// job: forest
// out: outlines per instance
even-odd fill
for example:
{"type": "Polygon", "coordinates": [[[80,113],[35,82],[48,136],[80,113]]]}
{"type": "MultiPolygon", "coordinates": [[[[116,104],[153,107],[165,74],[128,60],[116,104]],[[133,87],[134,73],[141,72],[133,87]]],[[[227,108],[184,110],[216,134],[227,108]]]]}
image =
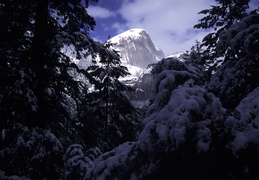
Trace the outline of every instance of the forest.
{"type": "Polygon", "coordinates": [[[216,4],[207,9],[196,12],[203,16],[193,28],[204,30],[209,29],[215,30],[203,38],[202,42],[196,41],[182,61],[177,58],[164,58],[153,66],[152,73],[155,78],[154,90],[155,94],[145,112],[134,107],[127,95],[127,91],[135,91],[132,87],[123,84],[118,78],[129,75],[127,68],[122,65],[118,52],[113,49],[113,44],[97,42],[90,37],[89,32],[94,30],[95,20],[87,12],[88,5],[99,0],[0,0],[0,7],[0,179],[12,180],[41,179],[59,179],[70,180],[79,179],[92,180],[96,179],[100,180],[175,179],[259,179],[259,173],[259,50],[259,6],[254,10],[250,10],[249,5],[250,0],[215,0],[216,4]],[[74,56],[78,60],[88,58],[91,62],[87,69],[81,69],[64,50],[72,46],[74,56]]]}

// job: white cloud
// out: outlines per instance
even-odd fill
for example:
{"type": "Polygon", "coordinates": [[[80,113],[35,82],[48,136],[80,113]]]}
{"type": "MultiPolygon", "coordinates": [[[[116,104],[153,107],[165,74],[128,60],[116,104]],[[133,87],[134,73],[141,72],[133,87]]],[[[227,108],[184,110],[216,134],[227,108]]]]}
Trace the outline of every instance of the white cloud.
{"type": "Polygon", "coordinates": [[[113,24],[112,27],[112,28],[116,29],[116,30],[118,34],[123,32],[127,30],[128,30],[128,29],[127,25],[119,23],[120,22],[117,22],[113,24]]]}
{"type": "Polygon", "coordinates": [[[109,18],[115,15],[115,14],[107,9],[103,8],[99,6],[89,6],[87,10],[88,13],[95,18],[103,18],[101,19],[109,18]]]}
{"type": "Polygon", "coordinates": [[[201,10],[210,8],[209,4],[213,4],[214,0],[161,0],[157,1],[149,0],[134,0],[123,3],[119,12],[123,19],[127,22],[126,25],[121,25],[117,23],[112,26],[119,32],[125,29],[138,28],[142,28],[146,30],[150,35],[156,46],[162,49],[166,55],[171,53],[190,49],[196,39],[201,40],[207,33],[201,30],[194,30],[193,27],[198,21],[202,16],[198,15],[201,10]]]}

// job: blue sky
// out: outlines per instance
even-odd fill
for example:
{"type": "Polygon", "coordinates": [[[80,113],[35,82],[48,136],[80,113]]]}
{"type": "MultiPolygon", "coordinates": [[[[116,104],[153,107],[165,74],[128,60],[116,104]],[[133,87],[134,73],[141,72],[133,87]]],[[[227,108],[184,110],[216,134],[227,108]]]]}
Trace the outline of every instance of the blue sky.
{"type": "Polygon", "coordinates": [[[103,42],[107,40],[109,35],[112,37],[129,29],[136,28],[146,29],[156,46],[164,51],[165,55],[169,55],[180,51],[189,50],[197,38],[200,42],[204,36],[208,34],[208,30],[193,29],[193,27],[203,16],[198,14],[199,11],[210,8],[210,5],[215,4],[215,0],[99,0],[99,3],[91,4],[87,12],[94,17],[96,22],[96,26],[94,31],[90,35],[97,40],[103,42]]]}

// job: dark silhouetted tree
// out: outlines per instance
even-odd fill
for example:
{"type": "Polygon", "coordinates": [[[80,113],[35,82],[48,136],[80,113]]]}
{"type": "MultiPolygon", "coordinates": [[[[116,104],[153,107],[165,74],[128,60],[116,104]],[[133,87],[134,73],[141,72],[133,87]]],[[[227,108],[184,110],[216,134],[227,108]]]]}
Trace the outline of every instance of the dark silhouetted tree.
{"type": "Polygon", "coordinates": [[[127,91],[131,91],[133,89],[119,81],[119,77],[124,77],[129,74],[126,67],[122,66],[121,63],[120,58],[116,51],[112,50],[110,43],[105,43],[106,48],[101,51],[98,57],[99,60],[96,64],[89,67],[88,70],[91,76],[95,78],[95,82],[94,87],[95,89],[92,93],[88,94],[90,101],[87,100],[88,103],[87,108],[92,107],[88,112],[83,119],[87,120],[90,124],[98,124],[99,127],[96,128],[99,130],[92,133],[97,135],[95,136],[100,138],[100,141],[95,141],[101,143],[100,147],[110,148],[114,147],[119,144],[126,141],[130,141],[136,139],[140,124],[139,118],[138,114],[135,109],[132,105],[126,93],[127,91]]]}
{"type": "Polygon", "coordinates": [[[215,32],[210,33],[203,38],[201,46],[204,47],[203,55],[202,59],[203,57],[205,64],[210,66],[209,72],[210,71],[211,72],[217,69],[218,66],[222,59],[217,57],[221,57],[224,55],[217,54],[216,49],[217,44],[219,39],[219,36],[221,32],[227,29],[233,24],[240,21],[243,18],[247,15],[247,11],[249,7],[249,4],[250,0],[215,0],[217,3],[217,5],[212,5],[210,9],[206,9],[199,12],[199,14],[204,14],[205,16],[198,21],[200,22],[193,27],[195,28],[210,29],[214,28],[215,32]]]}
{"type": "Polygon", "coordinates": [[[92,17],[88,15],[86,9],[90,1],[95,3],[96,0],[85,1],[77,0],[61,0],[63,1],[50,0],[32,1],[34,0],[15,1],[17,0],[10,1],[4,0],[0,2],[0,16],[1,24],[0,29],[1,35],[0,40],[0,53],[1,57],[0,66],[0,115],[0,130],[1,134],[0,141],[0,159],[1,157],[0,170],[6,172],[7,177],[14,174],[20,176],[24,176],[34,179],[38,179],[51,178],[54,173],[56,179],[60,178],[62,174],[61,170],[63,165],[61,155],[68,146],[73,143],[82,141],[77,130],[80,125],[76,116],[81,103],[86,96],[87,86],[71,74],[72,70],[90,79],[87,72],[79,68],[62,49],[73,45],[78,60],[91,54],[94,57],[103,46],[97,43],[90,38],[88,32],[93,29],[95,23],[92,17]],[[71,114],[71,108],[75,109],[71,114]],[[20,157],[25,159],[19,160],[20,157]]]}

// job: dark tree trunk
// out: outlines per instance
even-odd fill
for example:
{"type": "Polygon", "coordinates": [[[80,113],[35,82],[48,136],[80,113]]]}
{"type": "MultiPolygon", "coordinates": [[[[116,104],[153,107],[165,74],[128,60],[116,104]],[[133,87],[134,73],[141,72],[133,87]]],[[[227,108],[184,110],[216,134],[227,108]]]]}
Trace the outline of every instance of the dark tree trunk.
{"type": "Polygon", "coordinates": [[[46,90],[48,79],[46,76],[47,74],[46,66],[48,59],[47,52],[48,31],[48,0],[38,0],[37,2],[34,35],[32,45],[32,56],[31,63],[35,78],[34,81],[35,86],[33,88],[35,94],[37,98],[38,109],[36,113],[32,118],[31,122],[30,122],[32,126],[46,126],[47,124],[48,118],[46,118],[46,115],[51,112],[48,112],[48,105],[45,103],[44,98],[44,91],[46,90]]]}
{"type": "Polygon", "coordinates": [[[47,26],[48,24],[48,0],[38,0],[37,3],[36,15],[35,20],[35,25],[34,36],[32,46],[32,63],[35,67],[40,68],[46,63],[45,52],[46,54],[47,43],[46,45],[48,30],[47,26]]]}

